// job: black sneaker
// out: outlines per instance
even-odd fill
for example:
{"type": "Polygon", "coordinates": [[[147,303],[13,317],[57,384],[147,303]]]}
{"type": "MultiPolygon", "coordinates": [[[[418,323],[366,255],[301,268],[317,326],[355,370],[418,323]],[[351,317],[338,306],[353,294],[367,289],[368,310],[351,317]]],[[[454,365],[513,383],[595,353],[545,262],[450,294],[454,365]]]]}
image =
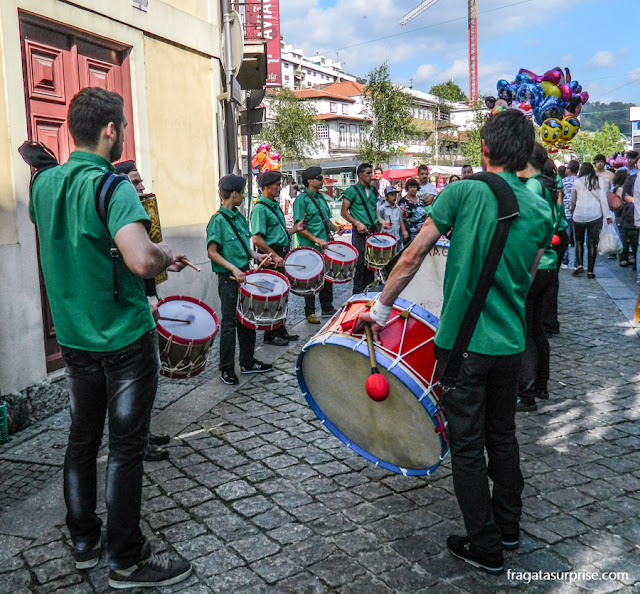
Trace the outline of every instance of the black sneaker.
{"type": "Polygon", "coordinates": [[[168,450],[149,444],[146,449],[144,459],[144,461],[150,462],[157,461],[167,460],[170,456],[168,450]]]}
{"type": "Polygon", "coordinates": [[[73,553],[76,569],[81,570],[87,570],[95,567],[98,565],[102,548],[102,543],[100,539],[98,542],[91,546],[82,550],[75,548],[73,553]]]}
{"type": "Polygon", "coordinates": [[[573,276],[577,276],[583,273],[584,271],[584,270],[583,266],[577,266],[573,272],[572,273],[573,276]]]}
{"type": "Polygon", "coordinates": [[[520,544],[519,537],[519,532],[512,533],[514,534],[504,533],[502,535],[502,543],[503,549],[508,550],[514,550],[518,549],[520,544]]]}
{"type": "Polygon", "coordinates": [[[288,334],[288,333],[282,337],[289,341],[295,341],[299,339],[300,337],[299,335],[295,334],[288,334]]]}
{"type": "Polygon", "coordinates": [[[518,398],[517,402],[516,411],[521,412],[531,412],[537,410],[537,405],[534,398],[530,400],[526,399],[518,398]]]}
{"type": "Polygon", "coordinates": [[[165,434],[158,434],[150,433],[149,438],[149,443],[156,446],[168,445],[171,439],[169,435],[165,434]]]}
{"type": "Polygon", "coordinates": [[[469,539],[465,536],[449,536],[447,540],[447,545],[449,550],[452,555],[481,570],[493,575],[499,575],[504,573],[502,553],[491,555],[482,552],[472,545],[469,539]]]}
{"type": "Polygon", "coordinates": [[[174,585],[186,579],[191,575],[192,569],[191,564],[182,560],[172,559],[166,554],[152,554],[149,558],[126,569],[116,570],[111,570],[109,576],[109,586],[118,589],[123,589],[141,587],[156,587],[174,585]]]}
{"type": "Polygon", "coordinates": [[[253,363],[250,367],[246,367],[241,364],[241,373],[243,374],[262,373],[267,372],[272,370],[272,365],[258,361],[255,358],[253,363]]]}
{"type": "Polygon", "coordinates": [[[541,389],[536,393],[535,397],[541,400],[549,400],[549,393],[547,389],[541,389]]]}
{"type": "Polygon", "coordinates": [[[329,318],[334,316],[337,312],[336,308],[331,308],[330,310],[324,311],[321,312],[321,317],[324,318],[329,318]]]}
{"type": "Polygon", "coordinates": [[[285,338],[281,336],[273,336],[267,339],[264,339],[264,344],[267,344],[277,346],[287,346],[288,344],[288,339],[285,338]]]}
{"type": "Polygon", "coordinates": [[[239,380],[234,371],[230,369],[226,369],[221,371],[221,378],[224,383],[230,385],[235,385],[239,384],[239,380]]]}

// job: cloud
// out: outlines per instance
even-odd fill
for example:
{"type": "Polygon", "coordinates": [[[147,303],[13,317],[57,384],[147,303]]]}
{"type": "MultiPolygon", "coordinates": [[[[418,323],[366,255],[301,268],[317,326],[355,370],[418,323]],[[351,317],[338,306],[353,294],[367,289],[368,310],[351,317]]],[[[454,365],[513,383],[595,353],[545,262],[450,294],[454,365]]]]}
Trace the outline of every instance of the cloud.
{"type": "Polygon", "coordinates": [[[422,82],[431,81],[438,77],[440,72],[440,68],[432,64],[421,64],[418,68],[413,78],[417,82],[422,82]]]}
{"type": "Polygon", "coordinates": [[[626,74],[626,81],[629,83],[635,82],[636,83],[640,83],[640,68],[636,68],[626,74]]]}
{"type": "Polygon", "coordinates": [[[613,53],[608,51],[597,51],[594,55],[589,62],[589,65],[596,68],[606,68],[614,66],[615,62],[615,58],[613,53]]]}

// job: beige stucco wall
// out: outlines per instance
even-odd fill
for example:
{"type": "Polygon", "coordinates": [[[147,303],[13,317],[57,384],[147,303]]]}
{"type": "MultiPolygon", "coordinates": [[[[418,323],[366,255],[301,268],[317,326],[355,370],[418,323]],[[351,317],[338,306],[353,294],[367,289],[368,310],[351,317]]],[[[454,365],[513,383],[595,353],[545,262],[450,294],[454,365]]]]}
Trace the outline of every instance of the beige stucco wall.
{"type": "Polygon", "coordinates": [[[204,21],[208,20],[209,13],[209,9],[207,0],[163,0],[164,3],[169,5],[204,21]]]}
{"type": "MultiPolygon", "coordinates": [[[[0,95],[0,245],[12,244],[17,242],[17,231],[15,217],[15,195],[13,187],[13,178],[11,170],[11,149],[6,95],[3,91],[0,95]]],[[[6,83],[2,46],[0,44],[0,89],[4,90],[6,83]]]]}

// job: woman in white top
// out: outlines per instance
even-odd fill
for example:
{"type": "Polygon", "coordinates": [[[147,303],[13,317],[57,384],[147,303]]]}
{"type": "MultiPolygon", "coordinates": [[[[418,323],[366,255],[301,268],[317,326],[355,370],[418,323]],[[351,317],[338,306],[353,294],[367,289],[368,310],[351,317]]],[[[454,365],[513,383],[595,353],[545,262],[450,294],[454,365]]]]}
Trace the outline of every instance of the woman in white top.
{"type": "Polygon", "coordinates": [[[570,209],[573,213],[573,221],[576,246],[576,255],[577,265],[573,274],[578,275],[584,272],[583,263],[585,232],[587,239],[588,265],[588,278],[595,278],[593,271],[597,253],[597,248],[604,216],[609,224],[613,222],[613,214],[609,209],[604,186],[599,180],[591,163],[584,163],[580,169],[578,178],[575,182],[571,191],[570,204],[570,209]]]}

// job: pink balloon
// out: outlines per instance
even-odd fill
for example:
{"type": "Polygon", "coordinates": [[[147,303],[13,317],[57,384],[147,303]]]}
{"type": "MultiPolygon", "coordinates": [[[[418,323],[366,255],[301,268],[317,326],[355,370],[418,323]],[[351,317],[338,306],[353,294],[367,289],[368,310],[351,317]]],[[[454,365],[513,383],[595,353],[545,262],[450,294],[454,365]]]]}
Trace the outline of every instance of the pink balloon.
{"type": "Polygon", "coordinates": [[[543,81],[545,77],[537,75],[531,71],[523,68],[519,69],[519,74],[528,74],[531,78],[532,81],[539,83],[543,81]]]}
{"type": "Polygon", "coordinates": [[[559,88],[562,94],[562,100],[566,102],[570,101],[573,95],[573,92],[571,88],[568,84],[560,84],[559,88]]]}
{"type": "Polygon", "coordinates": [[[580,94],[580,95],[582,102],[583,105],[587,103],[589,99],[589,93],[586,91],[582,91],[580,94]]]}
{"type": "Polygon", "coordinates": [[[555,68],[548,71],[543,75],[543,80],[549,81],[556,85],[559,85],[564,76],[562,72],[555,68]]]}

